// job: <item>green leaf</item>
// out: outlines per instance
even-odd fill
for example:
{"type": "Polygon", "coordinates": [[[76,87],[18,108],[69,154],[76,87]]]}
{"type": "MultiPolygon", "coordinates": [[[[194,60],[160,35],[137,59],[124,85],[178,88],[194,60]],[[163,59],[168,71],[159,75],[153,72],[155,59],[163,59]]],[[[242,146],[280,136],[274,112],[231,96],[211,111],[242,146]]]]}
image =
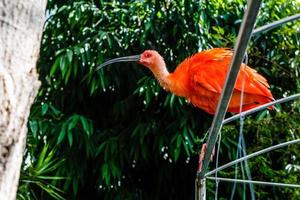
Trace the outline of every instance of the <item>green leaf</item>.
{"type": "Polygon", "coordinates": [[[108,169],[109,171],[109,167],[107,163],[104,163],[102,166],[101,170],[102,172],[102,177],[104,180],[106,185],[109,185],[110,183],[110,175],[108,169]]]}
{"type": "Polygon", "coordinates": [[[186,141],[184,142],[183,143],[183,144],[185,151],[188,156],[190,156],[190,154],[189,145],[187,144],[190,142],[186,141]],[[187,143],[187,142],[188,142],[188,143],[187,143]]]}
{"type": "Polygon", "coordinates": [[[61,6],[58,10],[57,13],[59,13],[63,11],[68,9],[68,6],[66,5],[61,6]]]}
{"type": "Polygon", "coordinates": [[[151,27],[151,22],[149,22],[145,24],[145,31],[148,31],[151,27]]]}
{"type": "Polygon", "coordinates": [[[64,198],[56,191],[60,190],[56,187],[48,184],[46,185],[40,182],[37,182],[37,185],[45,191],[55,199],[60,200],[65,200],[65,198],[64,198]]]}
{"type": "Polygon", "coordinates": [[[76,178],[75,177],[72,183],[75,195],[76,193],[77,195],[78,189],[78,179],[76,178]]]}
{"type": "Polygon", "coordinates": [[[114,178],[118,177],[120,174],[120,169],[114,164],[116,163],[110,162],[110,166],[111,172],[114,178]]]}
{"type": "Polygon", "coordinates": [[[36,176],[37,178],[47,180],[62,180],[66,179],[66,177],[52,176],[36,176]]]}
{"type": "Polygon", "coordinates": [[[90,94],[92,95],[92,93],[93,95],[96,90],[98,86],[97,81],[96,79],[92,79],[90,90],[91,90],[90,94]]]}
{"type": "Polygon", "coordinates": [[[30,129],[33,134],[33,138],[34,136],[36,139],[37,136],[38,124],[36,120],[30,120],[29,123],[30,129]]]}
{"type": "Polygon", "coordinates": [[[70,75],[71,75],[72,68],[73,67],[69,66],[67,72],[65,79],[65,84],[66,86],[69,80],[70,75]]]}
{"type": "Polygon", "coordinates": [[[58,56],[63,54],[64,53],[66,49],[59,49],[61,50],[57,50],[55,53],[55,56],[58,56]]]}
{"type": "Polygon", "coordinates": [[[107,33],[107,41],[110,48],[112,47],[112,42],[110,37],[107,33]]]}
{"type": "Polygon", "coordinates": [[[65,162],[65,159],[59,159],[61,160],[56,159],[53,159],[53,156],[55,156],[50,154],[55,152],[53,151],[56,149],[53,149],[47,156],[47,160],[46,158],[42,166],[41,165],[37,172],[39,174],[44,174],[57,170],[60,166],[61,168],[62,163],[65,162]]]}
{"type": "Polygon", "coordinates": [[[102,142],[99,146],[97,150],[96,155],[99,155],[103,150],[105,146],[106,148],[107,142],[102,142]]]}
{"type": "Polygon", "coordinates": [[[61,114],[61,112],[53,106],[50,104],[48,104],[50,108],[53,112],[55,116],[57,116],[61,114]]]}
{"type": "Polygon", "coordinates": [[[67,71],[68,67],[67,65],[66,67],[66,57],[64,56],[63,55],[60,59],[60,68],[62,75],[63,79],[67,71]]]}
{"type": "Polygon", "coordinates": [[[71,131],[68,131],[68,137],[69,145],[72,146],[73,142],[73,136],[71,131]]]}
{"type": "Polygon", "coordinates": [[[49,107],[48,104],[44,103],[42,106],[42,115],[45,115],[47,112],[49,107]]]}
{"type": "Polygon", "coordinates": [[[78,72],[78,67],[79,69],[78,64],[78,63],[75,59],[75,62],[73,62],[73,70],[74,68],[73,72],[73,76],[76,77],[78,72]]]}
{"type": "Polygon", "coordinates": [[[57,140],[57,144],[60,144],[64,138],[66,134],[66,128],[67,124],[65,123],[64,122],[61,128],[61,132],[60,130],[59,136],[57,140]]]}
{"type": "MultiPolygon", "coordinates": [[[[82,60],[82,64],[83,66],[87,65],[86,57],[84,52],[80,54],[82,60]]],[[[82,49],[84,49],[83,47],[82,49]]]]}
{"type": "Polygon", "coordinates": [[[51,68],[50,72],[50,76],[53,76],[55,73],[61,61],[60,62],[61,58],[62,57],[58,57],[55,61],[51,68]]]}
{"type": "Polygon", "coordinates": [[[170,103],[170,108],[173,108],[175,96],[174,94],[171,94],[170,103]]]}
{"type": "Polygon", "coordinates": [[[41,163],[43,163],[46,156],[46,155],[49,145],[45,145],[42,150],[40,154],[39,155],[38,160],[36,166],[38,168],[40,168],[43,164],[41,163]]]}
{"type": "Polygon", "coordinates": [[[81,116],[80,119],[83,129],[88,136],[91,134],[89,126],[90,126],[88,121],[85,117],[81,116]]]}
{"type": "Polygon", "coordinates": [[[178,147],[176,149],[175,147],[174,154],[174,161],[176,162],[178,160],[180,153],[181,149],[182,148],[178,147]]]}
{"type": "Polygon", "coordinates": [[[76,115],[73,116],[69,118],[68,131],[71,131],[77,124],[79,120],[80,116],[76,115]]]}
{"type": "Polygon", "coordinates": [[[177,148],[181,146],[182,140],[182,136],[180,135],[177,136],[176,144],[177,148]]]}
{"type": "Polygon", "coordinates": [[[72,50],[68,49],[67,50],[67,56],[70,64],[71,63],[72,63],[73,54],[72,50]]]}
{"type": "Polygon", "coordinates": [[[256,117],[257,120],[259,121],[266,117],[268,114],[268,110],[264,110],[260,112],[259,113],[256,117]]]}

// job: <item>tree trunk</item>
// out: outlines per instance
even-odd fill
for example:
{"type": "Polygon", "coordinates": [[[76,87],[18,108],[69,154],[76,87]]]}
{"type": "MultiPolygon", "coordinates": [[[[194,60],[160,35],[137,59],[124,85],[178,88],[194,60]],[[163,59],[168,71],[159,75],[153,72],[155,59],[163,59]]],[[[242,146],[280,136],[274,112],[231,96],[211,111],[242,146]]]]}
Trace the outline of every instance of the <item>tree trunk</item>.
{"type": "Polygon", "coordinates": [[[39,88],[40,84],[36,70],[36,64],[38,56],[44,20],[44,16],[46,4],[46,0],[0,0],[0,200],[7,200],[15,199],[19,180],[21,163],[22,163],[23,151],[25,146],[27,129],[27,120],[31,106],[39,88]]]}

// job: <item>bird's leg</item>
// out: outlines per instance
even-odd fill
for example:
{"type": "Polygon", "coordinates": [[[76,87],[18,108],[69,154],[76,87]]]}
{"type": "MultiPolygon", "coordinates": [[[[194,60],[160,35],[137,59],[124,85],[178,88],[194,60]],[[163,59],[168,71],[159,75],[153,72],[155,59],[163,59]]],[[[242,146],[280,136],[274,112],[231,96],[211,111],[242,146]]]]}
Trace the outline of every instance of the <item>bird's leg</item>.
{"type": "Polygon", "coordinates": [[[200,173],[202,169],[203,162],[206,149],[207,146],[205,142],[202,146],[201,151],[200,155],[199,153],[198,168],[198,173],[200,173]]]}
{"type": "MultiPolygon", "coordinates": [[[[201,151],[200,155],[199,153],[198,168],[198,172],[199,174],[202,170],[202,167],[205,154],[206,153],[207,145],[205,142],[202,146],[201,151]]],[[[210,156],[210,161],[212,161],[215,154],[215,147],[214,147],[211,155],[210,156]]]]}

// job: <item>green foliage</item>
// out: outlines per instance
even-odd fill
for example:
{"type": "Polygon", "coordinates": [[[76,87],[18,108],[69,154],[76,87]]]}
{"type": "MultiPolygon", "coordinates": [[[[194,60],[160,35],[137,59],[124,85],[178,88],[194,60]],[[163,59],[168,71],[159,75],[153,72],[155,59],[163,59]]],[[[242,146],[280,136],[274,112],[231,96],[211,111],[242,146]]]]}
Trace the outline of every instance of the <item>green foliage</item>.
{"type": "MultiPolygon", "coordinates": [[[[214,0],[208,1],[96,1],[70,0],[66,1],[48,0],[47,19],[44,29],[38,66],[42,86],[30,113],[28,140],[24,159],[31,158],[29,163],[24,162],[18,199],[85,199],[89,197],[105,199],[192,199],[194,194],[194,181],[198,158],[198,153],[204,137],[211,123],[212,117],[189,104],[186,100],[165,92],[159,85],[148,70],[133,63],[117,64],[95,72],[94,69],[105,60],[119,56],[139,54],[146,49],[155,49],[163,55],[170,71],[185,58],[200,50],[216,47],[233,47],[243,14],[245,5],[245,0],[227,1],[214,0]]],[[[299,21],[256,36],[252,39],[249,50],[249,64],[269,79],[273,93],[276,98],[300,92],[299,46],[299,21]]],[[[274,111],[263,111],[247,119],[244,130],[249,153],[277,143],[299,137],[299,118],[300,106],[297,102],[280,106],[278,114],[274,111]]],[[[254,159],[249,162],[254,179],[294,183],[299,182],[299,147],[292,146],[254,159]]],[[[295,0],[270,1],[263,2],[257,24],[262,25],[299,12],[299,7],[295,0]]],[[[235,159],[238,134],[238,123],[233,123],[224,127],[222,140],[220,164],[235,159]]],[[[276,197],[299,199],[299,191],[277,188],[274,193],[269,193],[266,187],[256,187],[256,196],[263,199],[276,197]]],[[[229,196],[232,188],[230,184],[220,184],[220,198],[229,196]]],[[[229,169],[219,174],[225,177],[234,177],[234,169],[229,169]]],[[[209,195],[213,198],[214,186],[213,182],[208,182],[209,195]]],[[[238,186],[236,195],[243,196],[243,187],[238,186]]]]}
{"type": "Polygon", "coordinates": [[[18,192],[18,199],[40,199],[39,196],[44,194],[51,196],[55,199],[60,199],[58,200],[64,199],[62,195],[63,195],[64,191],[60,189],[56,186],[58,181],[65,180],[66,178],[57,175],[57,170],[64,165],[64,159],[59,159],[54,157],[56,152],[56,148],[49,151],[49,145],[45,145],[42,149],[42,151],[36,154],[38,156],[34,158],[30,157],[35,154],[32,152],[25,152],[25,160],[23,169],[22,174],[20,180],[20,184],[18,192]]]}

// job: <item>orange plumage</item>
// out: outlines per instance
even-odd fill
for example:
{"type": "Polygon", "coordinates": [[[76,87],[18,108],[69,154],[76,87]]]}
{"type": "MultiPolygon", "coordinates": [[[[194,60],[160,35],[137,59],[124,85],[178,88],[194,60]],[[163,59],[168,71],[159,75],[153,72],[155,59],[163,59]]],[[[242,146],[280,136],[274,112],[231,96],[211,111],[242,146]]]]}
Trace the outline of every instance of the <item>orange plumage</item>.
{"type": "MultiPolygon", "coordinates": [[[[177,67],[173,73],[168,72],[162,57],[155,51],[148,50],[141,54],[139,62],[150,69],[163,87],[176,95],[185,97],[194,105],[211,114],[215,113],[218,102],[226,77],[232,57],[232,52],[230,49],[222,48],[216,48],[200,52],[186,59],[177,67]]],[[[242,91],[243,79],[244,77],[244,87],[243,110],[244,111],[269,102],[274,99],[269,89],[269,85],[264,77],[259,74],[253,69],[242,63],[228,108],[227,112],[239,112],[241,91],[242,91]]]]}

